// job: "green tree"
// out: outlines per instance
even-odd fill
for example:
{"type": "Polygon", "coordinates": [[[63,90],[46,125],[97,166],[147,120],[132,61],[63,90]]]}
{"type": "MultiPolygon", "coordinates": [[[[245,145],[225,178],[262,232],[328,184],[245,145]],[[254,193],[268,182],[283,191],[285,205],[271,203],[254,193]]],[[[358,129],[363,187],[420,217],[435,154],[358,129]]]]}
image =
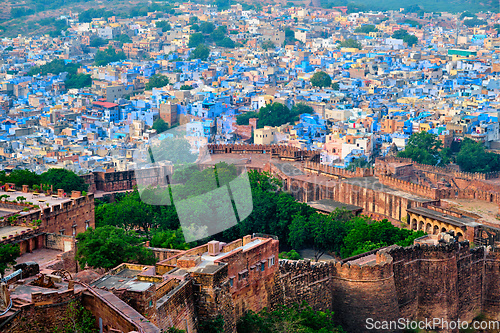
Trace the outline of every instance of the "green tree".
{"type": "Polygon", "coordinates": [[[230,48],[234,48],[235,47],[235,43],[232,39],[228,37],[224,37],[223,39],[216,41],[216,45],[220,47],[230,48]]]}
{"type": "Polygon", "coordinates": [[[218,27],[211,33],[210,34],[210,38],[216,42],[222,40],[227,34],[227,26],[223,25],[218,27]]]}
{"type": "Polygon", "coordinates": [[[122,44],[127,43],[132,43],[132,39],[126,34],[122,34],[118,35],[115,39],[116,40],[122,43],[122,44]]]}
{"type": "Polygon", "coordinates": [[[312,248],[315,253],[315,260],[318,261],[325,252],[338,252],[342,243],[343,235],[345,234],[344,225],[334,220],[334,215],[329,216],[321,214],[313,214],[308,218],[301,215],[296,215],[292,221],[290,228],[290,244],[295,248],[312,248]]]}
{"type": "Polygon", "coordinates": [[[399,30],[394,31],[393,35],[391,37],[395,39],[404,39],[408,34],[407,30],[403,29],[399,29],[399,30]]]}
{"type": "Polygon", "coordinates": [[[314,73],[310,80],[312,86],[317,87],[328,87],[330,86],[332,81],[330,75],[322,71],[320,71],[314,73]]]}
{"type": "Polygon", "coordinates": [[[174,327],[170,327],[167,331],[167,333],[184,333],[187,331],[180,329],[178,329],[174,327]]]}
{"type": "Polygon", "coordinates": [[[310,106],[306,104],[302,103],[298,103],[294,105],[291,110],[293,114],[299,115],[302,114],[312,114],[314,113],[314,109],[310,106]]]}
{"type": "Polygon", "coordinates": [[[115,14],[111,11],[106,11],[105,9],[99,8],[92,8],[87,10],[80,13],[79,12],[78,18],[79,22],[91,22],[93,18],[105,18],[105,19],[114,15],[115,14]]]}
{"type": "Polygon", "coordinates": [[[21,187],[23,185],[27,185],[31,187],[36,184],[40,184],[41,180],[41,176],[31,171],[24,169],[14,169],[8,176],[3,170],[0,174],[0,180],[4,183],[14,183],[17,187],[21,187]]]}
{"type": "Polygon", "coordinates": [[[246,112],[240,115],[238,115],[236,121],[238,126],[239,125],[248,125],[249,123],[249,119],[252,118],[258,118],[258,113],[256,112],[252,112],[252,111],[250,112],[246,112]]]}
{"type": "Polygon", "coordinates": [[[179,136],[177,137],[168,137],[163,139],[157,144],[151,146],[150,148],[151,158],[153,162],[165,161],[169,161],[176,164],[186,164],[193,163],[197,160],[197,155],[190,153],[191,147],[189,143],[185,138],[179,136]]]}
{"type": "Polygon", "coordinates": [[[197,23],[198,23],[199,20],[197,16],[191,16],[189,19],[189,24],[191,25],[197,23]]]}
{"type": "Polygon", "coordinates": [[[191,58],[192,59],[199,59],[203,61],[206,61],[208,58],[210,54],[210,50],[209,47],[204,44],[200,44],[192,51],[191,58]]]}
{"type": "Polygon", "coordinates": [[[200,31],[205,34],[209,34],[213,32],[215,30],[215,26],[212,22],[204,21],[199,25],[200,27],[200,31]]]}
{"type": "Polygon", "coordinates": [[[296,251],[292,249],[288,252],[282,252],[279,254],[279,258],[282,259],[296,260],[300,260],[301,258],[300,254],[296,251]]]}
{"type": "Polygon", "coordinates": [[[475,18],[471,19],[464,20],[463,24],[467,26],[467,27],[482,26],[487,24],[487,21],[481,19],[475,18]]]}
{"type": "Polygon", "coordinates": [[[368,168],[370,167],[370,163],[364,157],[360,157],[360,158],[353,159],[349,164],[346,169],[351,171],[355,171],[358,168],[368,168]]]}
{"type": "Polygon", "coordinates": [[[188,44],[188,47],[192,48],[196,48],[198,45],[203,44],[205,40],[203,34],[201,33],[195,33],[191,35],[190,36],[188,44]]]}
{"type": "Polygon", "coordinates": [[[500,24],[494,24],[493,28],[497,31],[497,34],[500,34],[500,24]]]}
{"type": "Polygon", "coordinates": [[[98,37],[95,37],[91,39],[89,45],[92,47],[99,47],[108,44],[108,41],[102,38],[98,37]]]}
{"type": "MultiPolygon", "coordinates": [[[[96,333],[100,331],[96,327],[96,320],[90,311],[84,308],[80,301],[72,301],[68,306],[65,314],[64,319],[66,319],[66,323],[63,328],[62,332],[67,333],[96,333]]],[[[56,327],[53,331],[60,332],[56,327]]]]}
{"type": "Polygon", "coordinates": [[[41,179],[42,183],[53,185],[54,190],[60,189],[64,189],[65,192],[70,193],[73,191],[85,191],[89,188],[87,183],[86,185],[84,179],[73,172],[69,170],[65,169],[50,169],[42,174],[41,179]]]}
{"type": "Polygon", "coordinates": [[[342,327],[335,325],[332,311],[315,311],[304,301],[302,304],[280,305],[274,310],[265,309],[257,314],[252,311],[247,311],[237,324],[237,333],[269,333],[273,332],[280,333],[298,332],[311,333],[315,332],[320,333],[344,333],[342,327]]]}
{"type": "Polygon", "coordinates": [[[375,32],[379,31],[374,25],[366,24],[361,26],[360,26],[355,29],[354,32],[357,33],[363,33],[367,34],[371,32],[375,32]]]}
{"type": "Polygon", "coordinates": [[[500,156],[494,153],[486,152],[484,146],[480,143],[475,142],[467,137],[461,142],[459,151],[456,157],[456,161],[462,171],[467,172],[478,172],[485,173],[489,172],[500,171],[500,156]]]}
{"type": "Polygon", "coordinates": [[[384,247],[395,244],[406,247],[412,245],[415,239],[426,235],[423,231],[414,232],[413,230],[403,229],[394,226],[386,220],[376,221],[370,223],[359,223],[353,228],[349,232],[343,241],[344,246],[342,249],[341,253],[344,258],[363,253],[377,248],[384,247]]]}
{"type": "Polygon", "coordinates": [[[340,90],[340,86],[338,82],[332,82],[332,86],[331,86],[333,90],[338,91],[340,90]]]}
{"type": "Polygon", "coordinates": [[[416,36],[409,34],[407,34],[407,35],[403,37],[403,42],[404,42],[409,46],[407,47],[412,47],[414,45],[418,44],[418,38],[416,36]]]}
{"type": "Polygon", "coordinates": [[[16,260],[20,255],[20,250],[19,245],[15,244],[0,244],[0,274],[3,279],[6,270],[11,266],[16,264],[16,260]]]}
{"type": "Polygon", "coordinates": [[[474,14],[469,12],[470,11],[466,11],[464,12],[460,15],[460,19],[462,20],[467,17],[470,18],[474,18],[478,17],[474,14]]]}
{"type": "Polygon", "coordinates": [[[404,151],[397,152],[399,157],[409,158],[418,163],[433,165],[445,165],[449,163],[449,156],[447,156],[448,150],[442,150],[442,143],[436,135],[423,131],[411,135],[404,151]]]}
{"type": "Polygon", "coordinates": [[[191,90],[194,88],[190,85],[182,85],[180,88],[180,90],[191,90]]]}
{"type": "Polygon", "coordinates": [[[111,269],[125,262],[149,265],[154,263],[155,259],[153,253],[141,245],[143,243],[143,239],[139,237],[133,232],[126,232],[125,230],[111,226],[105,226],[94,229],[90,228],[83,233],[78,234],[77,237],[79,244],[76,257],[82,268],[87,265],[91,267],[111,269]]]}
{"type": "Polygon", "coordinates": [[[199,328],[199,332],[202,333],[223,333],[224,331],[224,319],[223,317],[220,313],[218,316],[213,319],[208,320],[200,321],[199,328]]]}
{"type": "Polygon", "coordinates": [[[360,50],[362,49],[362,47],[360,43],[354,39],[350,38],[347,39],[339,43],[340,47],[347,48],[356,48],[360,50]]]}
{"type": "Polygon", "coordinates": [[[160,88],[165,86],[169,84],[169,78],[166,76],[158,73],[153,75],[149,78],[149,80],[147,84],[146,82],[145,89],[146,90],[151,90],[154,88],[160,88]]]}
{"type": "Polygon", "coordinates": [[[157,221],[154,217],[152,206],[146,204],[139,199],[136,193],[133,193],[114,203],[108,205],[104,205],[96,208],[96,223],[97,227],[108,226],[113,226],[121,228],[127,231],[136,230],[142,231],[148,234],[150,229],[157,226],[157,221]]]}
{"type": "Polygon", "coordinates": [[[92,79],[90,74],[77,74],[75,75],[70,75],[67,80],[66,78],[65,85],[66,89],[80,89],[86,87],[91,87],[92,85],[92,79]]]}
{"type": "Polygon", "coordinates": [[[190,245],[184,241],[184,237],[183,233],[182,228],[175,230],[156,230],[153,234],[153,236],[150,243],[152,247],[155,247],[173,249],[186,250],[190,248],[190,245]]]}
{"type": "Polygon", "coordinates": [[[261,47],[266,51],[270,49],[274,49],[275,48],[275,44],[270,40],[265,40],[267,41],[262,42],[261,47]]]}
{"type": "Polygon", "coordinates": [[[171,30],[171,26],[169,22],[167,21],[156,21],[155,24],[156,27],[162,29],[162,32],[165,32],[171,30]]]}
{"type": "Polygon", "coordinates": [[[109,46],[105,51],[97,51],[97,52],[94,58],[95,64],[97,66],[104,66],[112,62],[115,62],[126,59],[126,54],[122,51],[121,51],[117,53],[113,47],[109,46]]]}
{"type": "Polygon", "coordinates": [[[237,125],[249,125],[249,118],[258,118],[258,128],[262,128],[265,126],[280,126],[284,124],[294,122],[298,120],[299,114],[306,113],[313,113],[313,109],[309,107],[300,103],[296,107],[291,110],[283,104],[277,103],[273,103],[265,106],[260,109],[258,113],[252,112],[247,112],[241,115],[237,116],[237,125]]]}
{"type": "Polygon", "coordinates": [[[157,133],[161,133],[169,129],[169,124],[168,124],[161,118],[157,118],[153,123],[153,124],[152,128],[156,130],[157,133]]]}
{"type": "Polygon", "coordinates": [[[259,110],[259,116],[258,127],[262,128],[265,126],[280,126],[286,123],[297,120],[297,115],[293,114],[285,105],[278,103],[273,103],[267,105],[259,110]]]}

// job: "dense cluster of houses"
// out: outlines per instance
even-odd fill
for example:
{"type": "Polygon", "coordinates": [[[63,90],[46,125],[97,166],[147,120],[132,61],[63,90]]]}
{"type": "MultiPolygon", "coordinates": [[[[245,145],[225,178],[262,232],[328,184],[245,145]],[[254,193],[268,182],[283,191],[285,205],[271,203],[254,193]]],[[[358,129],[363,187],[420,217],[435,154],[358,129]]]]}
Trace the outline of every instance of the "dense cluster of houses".
{"type": "Polygon", "coordinates": [[[468,27],[463,23],[470,18],[448,13],[417,15],[403,11],[376,13],[348,13],[344,7],[325,9],[297,7],[267,6],[258,12],[235,5],[222,11],[213,6],[185,3],[178,6],[176,14],[150,13],[145,17],[125,18],[95,18],[89,23],[79,23],[77,12],[63,17],[71,27],[61,37],[37,36],[0,39],[0,164],[2,169],[25,168],[40,172],[53,167],[65,167],[79,173],[127,168],[126,160],[140,144],[157,135],[152,124],[160,118],[170,125],[186,125],[186,135],[196,137],[197,142],[280,144],[321,152],[321,163],[345,167],[356,158],[371,159],[405,147],[411,134],[424,131],[438,135],[446,145],[466,137],[483,143],[489,149],[499,149],[500,74],[500,39],[495,24],[500,23],[500,15],[492,13],[477,14],[484,24],[468,27]],[[315,112],[301,114],[298,120],[275,127],[262,126],[255,120],[246,125],[237,125],[237,116],[260,109],[272,103],[281,103],[291,109],[298,104],[309,105],[315,112]],[[208,60],[192,59],[193,49],[188,46],[190,37],[204,21],[227,27],[227,37],[235,42],[235,49],[211,45],[208,60]],[[68,73],[28,76],[28,71],[34,66],[41,66],[55,59],[81,64],[78,73],[92,76],[92,86],[78,89],[66,89],[68,73]],[[125,53],[126,59],[96,67],[93,60],[96,52],[110,46],[125,53]],[[311,86],[311,78],[319,70],[331,76],[332,85],[327,87],[311,86]],[[151,77],[157,74],[167,76],[170,84],[149,90],[145,89],[151,77]],[[403,29],[418,38],[418,43],[410,46],[401,39],[393,38],[394,32],[403,29]],[[108,43],[97,47],[91,42],[98,37],[108,43]],[[361,32],[366,26],[373,26],[369,33],[361,32]],[[127,43],[116,39],[127,34],[127,43]]]}

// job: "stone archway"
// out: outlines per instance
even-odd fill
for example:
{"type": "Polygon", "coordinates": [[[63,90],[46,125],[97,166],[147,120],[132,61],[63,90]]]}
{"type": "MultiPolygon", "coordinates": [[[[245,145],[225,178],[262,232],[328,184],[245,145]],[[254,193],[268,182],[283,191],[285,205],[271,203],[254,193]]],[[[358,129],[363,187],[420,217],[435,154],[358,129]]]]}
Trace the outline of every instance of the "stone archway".
{"type": "Polygon", "coordinates": [[[447,229],[444,227],[442,227],[441,230],[441,232],[447,232],[447,229]]]}
{"type": "Polygon", "coordinates": [[[427,223],[426,226],[425,231],[428,235],[429,234],[432,232],[432,227],[431,223],[427,223]]]}
{"type": "Polygon", "coordinates": [[[457,232],[456,234],[458,237],[458,241],[463,241],[464,239],[464,237],[462,233],[461,232],[457,232]]]}
{"type": "Polygon", "coordinates": [[[423,221],[419,221],[419,225],[417,230],[422,230],[423,232],[424,228],[424,222],[423,221]]]}
{"type": "Polygon", "coordinates": [[[418,223],[416,219],[412,219],[411,224],[411,229],[413,230],[417,230],[418,228],[418,223]]]}
{"type": "Polygon", "coordinates": [[[438,235],[439,233],[439,227],[438,225],[434,225],[433,230],[433,235],[438,235]]]}

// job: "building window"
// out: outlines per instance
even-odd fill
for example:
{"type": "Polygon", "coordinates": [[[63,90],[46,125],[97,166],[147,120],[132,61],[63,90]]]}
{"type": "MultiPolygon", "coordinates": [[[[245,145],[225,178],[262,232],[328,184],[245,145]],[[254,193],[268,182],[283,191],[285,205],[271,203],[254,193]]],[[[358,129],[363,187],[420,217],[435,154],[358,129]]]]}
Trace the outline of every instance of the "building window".
{"type": "Polygon", "coordinates": [[[239,273],[239,280],[242,280],[248,278],[248,270],[245,270],[239,273]]]}
{"type": "Polygon", "coordinates": [[[230,287],[233,287],[234,282],[234,278],[232,276],[229,280],[230,287]]]}
{"type": "Polygon", "coordinates": [[[272,267],[275,263],[275,257],[273,256],[269,258],[269,265],[267,266],[272,267]]]}
{"type": "Polygon", "coordinates": [[[261,263],[261,271],[264,271],[265,269],[265,263],[261,263]]]}

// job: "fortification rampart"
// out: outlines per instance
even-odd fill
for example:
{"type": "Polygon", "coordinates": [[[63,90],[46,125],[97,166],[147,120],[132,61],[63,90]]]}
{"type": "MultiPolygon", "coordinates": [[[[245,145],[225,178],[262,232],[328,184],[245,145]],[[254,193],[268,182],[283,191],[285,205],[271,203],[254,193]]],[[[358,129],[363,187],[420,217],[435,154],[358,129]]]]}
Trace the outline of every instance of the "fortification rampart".
{"type": "Polygon", "coordinates": [[[302,150],[295,147],[280,145],[258,145],[252,144],[248,145],[244,144],[232,144],[228,145],[220,144],[210,144],[206,147],[211,154],[271,154],[272,157],[276,157],[285,160],[306,160],[315,157],[318,153],[308,150],[302,150]]]}
{"type": "Polygon", "coordinates": [[[340,178],[347,178],[368,177],[374,175],[374,169],[368,168],[358,168],[354,171],[350,171],[345,169],[321,164],[316,162],[306,161],[304,164],[304,170],[314,174],[323,175],[331,177],[340,178]]]}
{"type": "Polygon", "coordinates": [[[365,325],[367,317],[376,320],[396,320],[402,318],[413,320],[440,318],[450,321],[457,320],[470,321],[482,312],[489,318],[498,319],[500,311],[500,287],[498,283],[500,276],[500,250],[488,251],[483,247],[470,249],[468,241],[442,245],[417,245],[405,248],[394,247],[379,251],[374,258],[367,258],[368,264],[361,265],[351,262],[342,263],[334,261],[317,263],[305,261],[280,260],[279,292],[274,300],[279,304],[289,304],[306,300],[316,310],[333,310],[349,332],[368,332],[365,325]]]}
{"type": "Polygon", "coordinates": [[[391,157],[386,157],[384,158],[377,158],[375,164],[375,169],[376,175],[384,174],[387,169],[388,171],[387,164],[394,163],[401,163],[412,164],[415,169],[423,171],[451,176],[457,178],[469,180],[485,180],[498,178],[500,176],[500,172],[480,173],[471,173],[459,171],[454,168],[448,167],[440,167],[429,165],[417,163],[409,158],[391,157]]]}
{"type": "Polygon", "coordinates": [[[413,183],[389,176],[383,175],[379,175],[379,182],[384,185],[398,189],[407,192],[435,200],[440,198],[440,192],[437,188],[433,188],[426,186],[413,183]]]}

